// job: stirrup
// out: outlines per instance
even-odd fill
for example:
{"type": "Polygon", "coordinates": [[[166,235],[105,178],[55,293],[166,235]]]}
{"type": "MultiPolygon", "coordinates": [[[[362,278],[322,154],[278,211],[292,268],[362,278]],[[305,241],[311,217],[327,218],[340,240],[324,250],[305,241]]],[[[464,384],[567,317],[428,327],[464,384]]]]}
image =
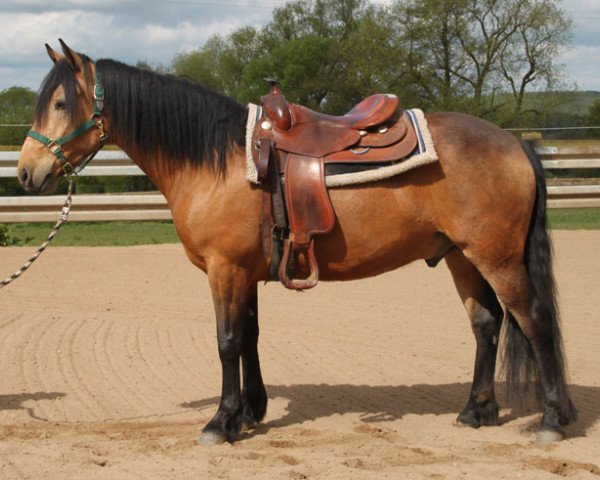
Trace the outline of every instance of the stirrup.
{"type": "Polygon", "coordinates": [[[304,253],[308,260],[310,271],[310,275],[304,279],[300,279],[290,278],[288,274],[288,264],[291,258],[290,255],[292,244],[289,239],[285,239],[284,242],[283,257],[279,269],[279,279],[284,286],[289,289],[302,290],[309,289],[317,285],[319,276],[319,269],[314,254],[314,242],[311,238],[308,249],[304,253]]]}

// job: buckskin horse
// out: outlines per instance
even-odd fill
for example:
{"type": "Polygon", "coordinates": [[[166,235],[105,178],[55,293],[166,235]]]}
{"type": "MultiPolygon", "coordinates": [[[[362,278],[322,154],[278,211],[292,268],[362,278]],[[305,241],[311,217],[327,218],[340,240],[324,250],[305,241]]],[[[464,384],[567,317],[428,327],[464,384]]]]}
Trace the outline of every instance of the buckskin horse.
{"type": "MultiPolygon", "coordinates": [[[[499,410],[494,388],[495,370],[501,324],[505,325],[503,364],[508,386],[515,390],[533,380],[539,387],[542,415],[538,441],[547,442],[563,439],[563,426],[577,419],[566,383],[552,267],[552,249],[546,222],[546,188],[541,165],[532,148],[487,121],[459,113],[428,113],[426,117],[439,161],[391,178],[359,186],[332,188],[328,193],[335,212],[332,231],[315,239],[315,253],[322,280],[352,280],[378,275],[419,259],[445,260],[468,315],[476,340],[475,374],[467,403],[457,421],[473,427],[498,424],[499,410]]],[[[246,180],[245,129],[249,108],[188,80],[131,67],[107,58],[94,62],[61,42],[63,55],[45,45],[54,65],[41,86],[32,130],[22,146],[17,175],[26,191],[41,194],[54,191],[58,178],[78,166],[101,148],[106,138],[123,149],[148,176],[167,199],[177,232],[191,262],[208,274],[216,315],[219,357],[222,365],[222,393],[217,412],[203,430],[201,442],[214,443],[237,440],[243,426],[253,427],[266,416],[267,396],[259,364],[257,283],[270,279],[270,260],[263,255],[261,240],[261,190],[246,180]]]]}

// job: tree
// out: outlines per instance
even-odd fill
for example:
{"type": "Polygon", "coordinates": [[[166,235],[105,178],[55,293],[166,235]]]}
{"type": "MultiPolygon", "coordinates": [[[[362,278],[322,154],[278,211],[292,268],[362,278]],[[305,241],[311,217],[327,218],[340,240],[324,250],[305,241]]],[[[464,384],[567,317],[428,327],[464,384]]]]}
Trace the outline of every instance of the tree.
{"type": "MultiPolygon", "coordinates": [[[[589,110],[588,116],[585,125],[588,127],[600,127],[600,100],[596,100],[592,105],[589,110]]],[[[600,128],[596,128],[588,130],[588,138],[600,138],[600,128]]]]}
{"type": "Polygon", "coordinates": [[[561,80],[561,70],[554,59],[570,39],[571,21],[554,0],[398,0],[389,7],[373,4],[366,0],[294,0],[274,10],[272,21],[262,29],[244,27],[227,36],[213,36],[201,49],[178,55],[173,62],[173,71],[193,78],[208,86],[244,102],[256,102],[268,89],[262,78],[270,75],[280,82],[288,99],[329,113],[342,114],[367,95],[377,92],[389,92],[399,95],[403,105],[439,110],[444,109],[468,112],[507,125],[526,121],[539,113],[525,103],[525,92],[533,90],[549,91],[561,80]]]}
{"type": "Polygon", "coordinates": [[[290,2],[274,11],[272,21],[263,30],[264,43],[268,51],[267,58],[258,60],[247,70],[256,78],[261,65],[271,62],[273,76],[280,81],[288,99],[335,115],[345,113],[358,101],[375,91],[388,91],[390,83],[396,76],[396,70],[401,64],[398,50],[388,42],[390,32],[387,17],[381,14],[381,10],[365,0],[301,0],[290,2]],[[392,67],[394,75],[387,75],[388,67],[392,67]]]}
{"type": "Polygon", "coordinates": [[[274,10],[272,21],[261,30],[246,27],[235,31],[227,37],[214,36],[201,48],[193,52],[178,55],[173,62],[173,72],[194,78],[205,85],[234,97],[243,102],[255,102],[268,91],[264,77],[272,77],[278,80],[289,100],[331,113],[344,113],[364,97],[376,91],[403,90],[397,85],[402,76],[402,52],[390,37],[390,21],[380,8],[371,5],[365,0],[296,0],[274,10]]]}
{"type": "Polygon", "coordinates": [[[4,126],[0,127],[0,145],[20,145],[24,140],[33,116],[33,112],[34,106],[37,96],[34,92],[27,88],[19,87],[14,86],[0,92],[0,124],[9,125],[27,125],[25,126],[4,126]]]}
{"type": "Polygon", "coordinates": [[[330,102],[332,109],[341,113],[369,95],[377,92],[386,93],[393,93],[399,96],[403,105],[410,105],[415,92],[407,71],[408,54],[406,49],[398,45],[398,40],[394,36],[394,28],[393,21],[384,9],[377,9],[373,8],[366,11],[362,18],[357,22],[354,29],[343,41],[336,44],[335,56],[339,63],[340,70],[344,76],[344,80],[341,86],[333,85],[334,89],[330,96],[330,102]]]}
{"type": "Polygon", "coordinates": [[[172,63],[172,69],[175,74],[189,78],[199,82],[204,86],[218,90],[225,90],[224,85],[225,81],[220,63],[222,57],[226,47],[226,42],[221,36],[216,35],[209,38],[203,47],[189,53],[181,53],[176,56],[172,63]]]}
{"type": "Polygon", "coordinates": [[[550,90],[560,78],[561,71],[555,60],[559,51],[570,42],[572,22],[565,12],[558,7],[556,0],[457,0],[450,2],[443,0],[398,0],[391,11],[397,19],[397,27],[404,33],[399,35],[403,46],[410,51],[409,69],[420,90],[419,95],[434,108],[460,110],[480,116],[492,118],[507,125],[524,113],[523,104],[525,91],[533,89],[550,90]],[[511,97],[501,94],[509,92],[511,97]]]}
{"type": "Polygon", "coordinates": [[[209,38],[203,47],[191,52],[177,54],[172,63],[172,69],[173,73],[191,78],[207,87],[234,97],[239,97],[238,92],[246,65],[259,56],[264,52],[263,43],[259,33],[254,27],[243,27],[233,32],[226,37],[215,35],[209,38]]]}
{"type": "Polygon", "coordinates": [[[7,124],[29,124],[32,119],[34,105],[37,97],[35,93],[27,88],[14,86],[0,92],[0,123],[7,124]]]}
{"type": "Polygon", "coordinates": [[[275,43],[281,43],[311,35],[326,38],[331,38],[341,41],[348,37],[356,28],[358,23],[365,13],[371,7],[367,0],[295,0],[273,10],[273,20],[264,28],[265,42],[269,48],[273,48],[275,43]]]}
{"type": "Polygon", "coordinates": [[[264,78],[268,77],[277,79],[289,101],[302,104],[317,109],[322,103],[329,91],[326,80],[329,76],[330,64],[329,53],[333,40],[310,35],[304,37],[291,40],[274,49],[267,55],[255,59],[247,65],[238,96],[242,101],[256,101],[268,88],[264,78]]]}

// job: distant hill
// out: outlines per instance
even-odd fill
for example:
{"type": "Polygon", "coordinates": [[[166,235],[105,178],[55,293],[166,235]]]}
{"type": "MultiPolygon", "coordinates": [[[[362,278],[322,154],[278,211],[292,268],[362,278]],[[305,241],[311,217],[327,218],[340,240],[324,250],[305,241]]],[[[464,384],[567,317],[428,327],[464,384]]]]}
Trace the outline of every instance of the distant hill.
{"type": "Polygon", "coordinates": [[[586,116],[592,104],[600,99],[600,92],[596,91],[563,91],[561,92],[553,92],[547,93],[531,92],[527,94],[525,101],[528,108],[532,108],[544,111],[549,114],[564,114],[582,116],[586,116]]]}

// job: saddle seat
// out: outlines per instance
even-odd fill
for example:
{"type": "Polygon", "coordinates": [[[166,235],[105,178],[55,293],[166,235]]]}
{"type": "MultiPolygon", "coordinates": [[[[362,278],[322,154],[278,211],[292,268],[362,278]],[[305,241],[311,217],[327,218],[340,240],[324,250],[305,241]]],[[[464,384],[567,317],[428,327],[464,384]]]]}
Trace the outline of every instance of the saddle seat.
{"type": "Polygon", "coordinates": [[[342,126],[356,130],[366,130],[377,126],[389,120],[396,111],[399,101],[398,97],[392,94],[375,94],[364,99],[343,116],[336,116],[320,113],[299,105],[290,105],[290,109],[292,120],[292,124],[307,123],[315,123],[322,126],[326,125],[331,126],[342,126]]]}
{"type": "Polygon", "coordinates": [[[399,100],[395,95],[375,94],[360,102],[346,114],[338,117],[319,113],[302,106],[288,103],[276,81],[268,80],[271,86],[270,94],[262,97],[263,115],[257,123],[253,133],[253,155],[263,192],[262,236],[264,256],[271,259],[271,276],[279,279],[287,288],[300,290],[313,287],[317,284],[319,272],[314,249],[314,235],[326,235],[334,228],[335,214],[325,185],[325,163],[364,164],[400,161],[415,150],[417,143],[415,131],[407,115],[397,111],[399,100]],[[304,255],[310,270],[309,277],[300,279],[294,278],[295,258],[304,255]]]}
{"type": "Polygon", "coordinates": [[[288,103],[276,82],[270,79],[271,89],[269,94],[261,98],[267,129],[272,130],[273,143],[276,149],[292,153],[314,157],[322,157],[345,150],[352,146],[370,147],[375,146],[380,147],[393,144],[401,140],[407,132],[404,122],[399,122],[397,109],[399,100],[395,95],[381,94],[372,95],[359,103],[344,116],[334,116],[320,113],[299,105],[288,103]]]}
{"type": "Polygon", "coordinates": [[[304,123],[315,124],[322,126],[350,128],[356,130],[366,130],[382,124],[389,120],[395,114],[399,101],[398,96],[391,94],[375,94],[366,98],[353,107],[349,112],[342,116],[336,116],[320,113],[303,106],[288,103],[276,81],[267,79],[272,88],[269,95],[262,97],[261,101],[267,117],[271,119],[279,130],[287,131],[293,126],[304,123]]]}

